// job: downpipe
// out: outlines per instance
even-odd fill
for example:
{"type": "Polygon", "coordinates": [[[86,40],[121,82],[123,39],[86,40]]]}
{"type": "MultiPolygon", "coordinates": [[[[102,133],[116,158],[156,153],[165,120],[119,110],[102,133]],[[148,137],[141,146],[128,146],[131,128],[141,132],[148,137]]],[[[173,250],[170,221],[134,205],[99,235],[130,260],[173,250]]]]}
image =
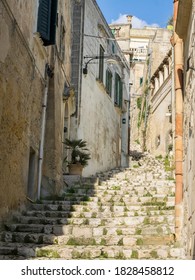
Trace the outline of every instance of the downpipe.
{"type": "Polygon", "coordinates": [[[46,116],[47,104],[48,96],[49,80],[53,75],[52,71],[49,66],[50,65],[46,64],[45,69],[45,84],[43,100],[42,107],[42,114],[41,129],[41,133],[39,151],[38,170],[38,185],[37,196],[37,200],[40,200],[41,195],[41,191],[42,173],[42,166],[43,162],[44,146],[45,134],[46,120],[46,116]]]}

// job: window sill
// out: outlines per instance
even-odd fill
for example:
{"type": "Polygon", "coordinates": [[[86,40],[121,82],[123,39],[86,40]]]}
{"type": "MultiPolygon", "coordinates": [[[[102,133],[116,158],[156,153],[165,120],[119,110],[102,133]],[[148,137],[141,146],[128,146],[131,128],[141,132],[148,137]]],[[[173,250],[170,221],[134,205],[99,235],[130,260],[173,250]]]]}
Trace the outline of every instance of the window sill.
{"type": "Polygon", "coordinates": [[[106,88],[102,81],[98,78],[96,78],[96,81],[101,88],[102,89],[107,93],[106,88]]]}

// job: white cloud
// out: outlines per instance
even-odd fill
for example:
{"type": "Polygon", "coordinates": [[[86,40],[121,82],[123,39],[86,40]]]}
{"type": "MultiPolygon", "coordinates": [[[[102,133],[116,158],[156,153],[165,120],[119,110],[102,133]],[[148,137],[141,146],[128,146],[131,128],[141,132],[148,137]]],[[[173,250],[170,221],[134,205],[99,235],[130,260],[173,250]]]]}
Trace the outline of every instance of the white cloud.
{"type": "Polygon", "coordinates": [[[128,15],[124,14],[125,15],[120,14],[119,15],[118,19],[114,20],[112,20],[113,25],[114,24],[123,23],[127,23],[127,19],[126,16],[128,15]]]}
{"type": "MultiPolygon", "coordinates": [[[[146,26],[157,27],[159,27],[159,25],[155,23],[151,24],[149,24],[145,21],[134,16],[133,15],[132,22],[132,27],[135,28],[142,28],[146,26]]],[[[127,16],[125,13],[124,15],[120,14],[118,18],[119,19],[113,20],[112,19],[112,24],[120,24],[127,23],[127,16]]]]}

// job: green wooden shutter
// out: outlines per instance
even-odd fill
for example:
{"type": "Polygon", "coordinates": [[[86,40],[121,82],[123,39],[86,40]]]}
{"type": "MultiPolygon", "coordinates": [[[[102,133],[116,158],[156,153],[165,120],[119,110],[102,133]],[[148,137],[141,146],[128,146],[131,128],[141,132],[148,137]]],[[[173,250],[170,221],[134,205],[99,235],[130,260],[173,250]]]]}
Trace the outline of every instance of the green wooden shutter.
{"type": "Polygon", "coordinates": [[[100,44],[100,51],[99,56],[100,54],[99,65],[99,78],[101,82],[103,82],[104,74],[104,50],[102,46],[100,44]]]}
{"type": "Polygon", "coordinates": [[[48,40],[49,42],[50,36],[50,25],[51,7],[51,0],[40,0],[39,3],[38,19],[38,23],[37,30],[40,34],[42,39],[44,40],[48,40]]]}
{"type": "Polygon", "coordinates": [[[112,93],[112,75],[111,71],[107,69],[106,72],[106,88],[107,92],[111,97],[112,93]]]}
{"type": "Polygon", "coordinates": [[[119,105],[121,109],[122,107],[123,93],[123,84],[121,80],[121,79],[120,77],[119,84],[119,105]]]}
{"type": "Polygon", "coordinates": [[[117,99],[118,93],[118,75],[119,74],[115,73],[115,88],[114,97],[114,101],[115,105],[118,105],[117,99]]]}
{"type": "Polygon", "coordinates": [[[108,92],[109,89],[109,72],[107,68],[106,73],[106,88],[108,92]]]}
{"type": "Polygon", "coordinates": [[[45,46],[55,44],[55,33],[56,29],[57,9],[57,0],[39,0],[38,20],[37,26],[37,30],[40,34],[41,38],[42,39],[45,46]]]}
{"type": "Polygon", "coordinates": [[[112,74],[109,70],[109,95],[112,96],[112,74]]]}

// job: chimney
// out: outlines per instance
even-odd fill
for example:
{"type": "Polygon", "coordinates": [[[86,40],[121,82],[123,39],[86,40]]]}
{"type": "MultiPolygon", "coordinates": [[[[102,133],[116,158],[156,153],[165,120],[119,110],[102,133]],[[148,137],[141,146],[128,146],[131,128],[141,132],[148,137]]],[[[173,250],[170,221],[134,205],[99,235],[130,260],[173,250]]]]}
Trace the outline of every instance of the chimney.
{"type": "Polygon", "coordinates": [[[132,17],[134,16],[129,15],[125,16],[127,17],[127,21],[129,25],[130,23],[130,29],[132,26],[132,17]]]}
{"type": "Polygon", "coordinates": [[[126,16],[127,18],[128,23],[131,23],[132,19],[133,16],[129,15],[126,16]]]}

